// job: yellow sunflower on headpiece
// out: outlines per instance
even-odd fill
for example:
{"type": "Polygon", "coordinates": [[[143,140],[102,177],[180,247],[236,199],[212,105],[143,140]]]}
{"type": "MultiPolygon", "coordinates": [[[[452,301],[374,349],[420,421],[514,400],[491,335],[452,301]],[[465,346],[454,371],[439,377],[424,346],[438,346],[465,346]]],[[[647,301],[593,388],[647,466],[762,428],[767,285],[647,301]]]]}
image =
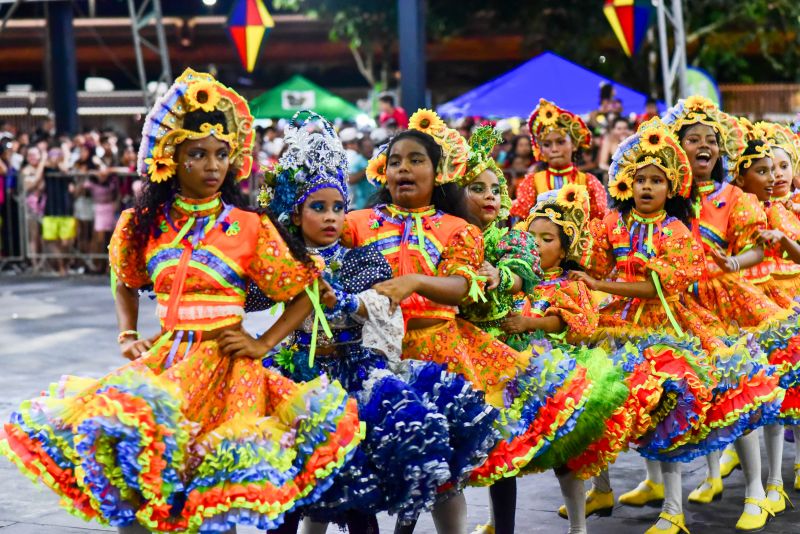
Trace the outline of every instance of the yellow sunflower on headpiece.
{"type": "Polygon", "coordinates": [[[560,112],[552,103],[545,101],[540,106],[538,114],[538,120],[542,125],[546,127],[555,125],[557,123],[560,112]]]}
{"type": "Polygon", "coordinates": [[[370,182],[380,184],[384,184],[386,181],[386,173],[387,157],[385,151],[383,151],[373,158],[369,160],[368,165],[365,171],[365,175],[370,182]]]}
{"type": "Polygon", "coordinates": [[[700,110],[714,109],[716,106],[711,100],[703,96],[697,95],[693,95],[685,99],[684,105],[685,109],[700,110]]]}
{"type": "Polygon", "coordinates": [[[612,182],[608,186],[609,194],[615,199],[619,201],[625,201],[633,197],[632,182],[630,177],[620,172],[620,175],[612,182]]]}
{"type": "Polygon", "coordinates": [[[419,109],[413,114],[409,120],[409,129],[417,130],[425,133],[432,134],[438,131],[445,126],[444,122],[434,111],[427,109],[419,109]]]}
{"type": "Polygon", "coordinates": [[[642,152],[646,154],[655,154],[664,149],[667,145],[667,135],[665,130],[658,130],[652,129],[649,131],[643,132],[639,142],[642,152]]]}
{"type": "Polygon", "coordinates": [[[556,199],[558,204],[568,209],[582,208],[584,199],[587,195],[586,189],[584,186],[572,183],[570,183],[562,186],[558,191],[556,199]]]}
{"type": "Polygon", "coordinates": [[[148,174],[152,182],[158,183],[163,182],[171,178],[175,173],[177,166],[176,162],[171,157],[160,154],[154,154],[152,158],[147,158],[144,161],[148,169],[148,174]]]}
{"type": "Polygon", "coordinates": [[[189,85],[188,89],[184,97],[191,111],[199,109],[209,113],[214,110],[220,101],[220,96],[216,84],[210,81],[201,81],[189,85]]]}

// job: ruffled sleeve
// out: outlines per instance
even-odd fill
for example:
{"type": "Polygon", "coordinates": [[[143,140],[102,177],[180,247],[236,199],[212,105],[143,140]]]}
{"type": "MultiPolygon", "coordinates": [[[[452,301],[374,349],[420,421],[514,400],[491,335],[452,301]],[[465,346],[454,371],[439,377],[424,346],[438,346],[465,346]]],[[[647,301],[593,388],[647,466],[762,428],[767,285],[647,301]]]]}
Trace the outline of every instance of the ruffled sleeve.
{"type": "Polygon", "coordinates": [[[537,196],[536,186],[534,180],[534,173],[530,173],[518,184],[516,192],[516,197],[512,204],[511,215],[522,219],[527,217],[531,209],[535,204],[537,196]]]}
{"type": "Polygon", "coordinates": [[[152,283],[146,268],[146,249],[134,241],[134,209],[128,209],[122,212],[112,236],[109,246],[109,260],[111,268],[118,279],[130,288],[137,289],[152,283]]]}
{"type": "Polygon", "coordinates": [[[731,248],[731,254],[736,255],[741,254],[756,245],[760,230],[766,229],[767,222],[766,215],[757,197],[748,193],[742,193],[735,200],[729,216],[727,232],[727,238],[731,248]]]}
{"type": "Polygon", "coordinates": [[[649,272],[655,272],[658,277],[665,294],[681,294],[690,285],[701,278],[705,262],[705,256],[702,248],[694,238],[686,226],[678,221],[673,221],[664,228],[658,245],[659,253],[648,260],[644,268],[649,272]]]}
{"type": "Polygon", "coordinates": [[[470,285],[469,299],[474,300],[476,290],[482,292],[484,285],[484,280],[477,274],[482,264],[484,256],[483,237],[479,229],[472,225],[467,224],[454,232],[450,237],[442,253],[437,269],[437,276],[463,276],[470,285]]]}
{"type": "Polygon", "coordinates": [[[617,212],[611,212],[602,219],[591,219],[589,222],[589,230],[592,236],[592,248],[589,254],[587,270],[593,277],[604,279],[611,273],[615,266],[615,260],[608,233],[609,226],[613,227],[622,222],[617,212]]]}
{"type": "Polygon", "coordinates": [[[502,272],[506,270],[520,277],[522,281],[522,292],[530,294],[542,278],[539,254],[535,242],[527,232],[511,229],[501,238],[497,244],[498,261],[496,267],[502,272]]]}
{"type": "Polygon", "coordinates": [[[607,202],[607,194],[605,188],[597,177],[586,172],[586,183],[590,201],[590,218],[602,220],[608,213],[607,202]]]}
{"type": "Polygon", "coordinates": [[[584,282],[565,281],[553,292],[552,301],[544,315],[557,315],[567,324],[568,334],[571,340],[578,341],[589,339],[598,326],[599,318],[598,309],[593,300],[589,289],[584,282]]]}
{"type": "Polygon", "coordinates": [[[318,277],[321,270],[319,264],[309,266],[296,259],[291,253],[286,243],[280,235],[268,217],[265,215],[260,217],[260,227],[257,234],[257,240],[252,257],[247,268],[247,273],[266,296],[275,301],[286,301],[290,300],[300,293],[318,277]]]}

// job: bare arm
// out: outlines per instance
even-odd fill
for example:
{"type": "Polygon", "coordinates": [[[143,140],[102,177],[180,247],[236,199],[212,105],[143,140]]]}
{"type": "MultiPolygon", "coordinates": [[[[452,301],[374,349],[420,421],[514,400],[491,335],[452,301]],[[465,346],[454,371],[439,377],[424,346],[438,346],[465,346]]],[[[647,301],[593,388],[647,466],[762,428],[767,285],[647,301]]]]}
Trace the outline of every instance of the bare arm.
{"type": "Polygon", "coordinates": [[[503,322],[502,327],[504,331],[510,334],[520,333],[540,330],[549,333],[560,333],[566,328],[566,324],[560,316],[556,315],[551,315],[543,317],[526,317],[519,315],[509,315],[503,322]]]}
{"type": "Polygon", "coordinates": [[[716,249],[710,249],[709,252],[715,262],[724,272],[733,272],[755,266],[762,262],[764,257],[764,251],[763,247],[759,245],[752,248],[740,254],[733,256],[728,256],[716,249]]]}
{"type": "Polygon", "coordinates": [[[586,273],[579,271],[570,271],[569,276],[570,280],[583,281],[592,290],[604,292],[628,298],[655,298],[657,294],[656,288],[654,282],[650,280],[639,282],[614,282],[595,279],[586,273]]]}
{"type": "Polygon", "coordinates": [[[469,287],[466,279],[460,276],[452,276],[442,277],[417,274],[410,274],[376,284],[373,288],[380,294],[389,298],[391,302],[391,312],[406,298],[412,294],[416,293],[437,303],[456,306],[461,302],[468,292],[469,287]]]}
{"type": "MultiPolygon", "coordinates": [[[[139,306],[139,299],[138,290],[130,288],[120,281],[117,281],[115,307],[117,317],[118,327],[120,332],[134,332],[137,330],[139,306]]],[[[133,333],[121,339],[120,348],[122,355],[129,360],[134,360],[140,357],[145,352],[152,347],[152,340],[148,339],[140,339],[133,333]]]]}

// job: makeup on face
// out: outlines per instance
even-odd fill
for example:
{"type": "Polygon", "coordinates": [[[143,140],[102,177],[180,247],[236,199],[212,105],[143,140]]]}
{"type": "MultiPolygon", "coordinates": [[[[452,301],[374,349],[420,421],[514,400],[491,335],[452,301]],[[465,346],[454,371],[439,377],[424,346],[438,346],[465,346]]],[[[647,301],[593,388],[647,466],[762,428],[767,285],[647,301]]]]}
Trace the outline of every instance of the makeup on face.
{"type": "Polygon", "coordinates": [[[483,228],[487,227],[498,217],[500,208],[501,200],[499,180],[493,171],[487,169],[480,174],[475,180],[466,187],[466,201],[467,207],[470,212],[476,219],[480,221],[483,228]]]}
{"type": "Polygon", "coordinates": [[[653,215],[663,210],[668,197],[669,185],[665,172],[654,165],[648,165],[638,170],[634,176],[632,188],[635,207],[638,212],[643,215],[653,215]]]}
{"type": "Polygon", "coordinates": [[[230,165],[230,150],[227,144],[211,136],[200,139],[183,141],[177,148],[177,165],[176,172],[182,195],[187,197],[200,199],[211,197],[220,190],[230,165]]]}
{"type": "Polygon", "coordinates": [[[561,241],[561,236],[560,227],[545,217],[540,217],[533,220],[529,226],[528,231],[533,237],[536,243],[540,259],[540,264],[543,270],[549,270],[558,267],[561,263],[566,254],[564,245],[561,241]]]}
{"type": "Polygon", "coordinates": [[[340,237],[343,229],[345,217],[345,203],[341,193],[335,187],[325,187],[309,195],[298,212],[292,215],[292,222],[300,228],[306,245],[313,247],[324,247],[335,243],[340,237]]]}

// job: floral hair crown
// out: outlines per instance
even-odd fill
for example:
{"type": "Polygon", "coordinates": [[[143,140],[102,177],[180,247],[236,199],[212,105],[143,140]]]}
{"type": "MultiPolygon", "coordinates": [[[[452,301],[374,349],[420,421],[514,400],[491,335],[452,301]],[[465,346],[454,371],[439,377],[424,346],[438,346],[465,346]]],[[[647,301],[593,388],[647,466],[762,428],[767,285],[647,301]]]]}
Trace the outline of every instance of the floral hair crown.
{"type": "Polygon", "coordinates": [[[591,133],[583,120],[573,113],[559,107],[554,103],[542,98],[528,119],[528,126],[531,136],[533,153],[536,160],[541,161],[541,153],[540,144],[545,136],[553,132],[557,132],[570,137],[575,149],[591,147],[591,133]]]}
{"type": "Polygon", "coordinates": [[[759,121],[754,126],[758,136],[765,139],[772,148],[779,148],[785,151],[789,157],[794,175],[800,174],[800,143],[798,143],[798,138],[789,126],[773,122],[759,121]]]}
{"type": "MultiPolygon", "coordinates": [[[[466,140],[455,130],[446,126],[445,122],[433,111],[426,109],[420,109],[413,114],[409,120],[409,130],[416,130],[432,136],[435,141],[442,149],[442,157],[436,170],[435,185],[441,185],[459,180],[463,177],[466,171],[470,148],[466,140]]],[[[388,159],[388,143],[379,149],[378,153],[369,162],[366,171],[366,176],[372,184],[382,185],[386,184],[386,167],[388,159]]]]}
{"type": "Polygon", "coordinates": [[[494,127],[487,125],[476,128],[469,140],[470,149],[466,173],[461,181],[462,186],[467,186],[486,170],[490,170],[497,176],[500,189],[500,209],[498,219],[506,219],[510,212],[512,202],[508,190],[507,182],[502,171],[492,156],[492,151],[497,143],[502,143],[503,139],[494,127]]]}
{"type": "Polygon", "coordinates": [[[745,170],[749,168],[756,160],[773,156],[770,144],[766,136],[766,130],[762,128],[758,128],[746,118],[738,118],[740,126],[745,133],[745,144],[738,157],[735,161],[735,175],[739,175],[745,170]]]}
{"type": "Polygon", "coordinates": [[[678,195],[688,199],[691,191],[691,166],[687,155],[670,130],[659,118],[655,117],[643,123],[635,133],[620,144],[613,156],[609,171],[609,193],[616,201],[625,201],[633,197],[633,178],[638,170],[653,164],[664,172],[669,183],[669,196],[678,195]]]}
{"type": "Polygon", "coordinates": [[[301,110],[294,114],[284,133],[284,140],[287,148],[276,165],[275,169],[265,174],[265,184],[259,193],[258,200],[260,205],[269,207],[283,224],[290,226],[292,213],[305,202],[309,195],[323,188],[334,188],[340,192],[347,207],[348,201],[346,181],[347,175],[347,158],[341,142],[330,123],[323,117],[308,110],[301,110]],[[310,129],[314,122],[319,122],[319,130],[310,129]],[[299,120],[302,114],[308,114],[307,120],[299,120]]]}
{"type": "Polygon", "coordinates": [[[588,263],[589,255],[592,245],[592,239],[588,227],[590,208],[590,200],[587,188],[577,184],[565,184],[561,189],[546,192],[539,196],[537,203],[533,208],[525,221],[517,226],[519,230],[526,231],[534,220],[540,218],[546,218],[562,228],[569,241],[566,245],[567,251],[567,259],[574,261],[585,267],[588,263]]]}
{"type": "Polygon", "coordinates": [[[148,175],[152,182],[161,182],[167,180],[175,174],[177,166],[174,158],[176,147],[185,140],[194,140],[212,136],[228,144],[231,150],[230,158],[231,166],[237,170],[236,179],[241,180],[250,176],[252,168],[252,148],[254,140],[253,119],[246,100],[233,90],[217,81],[212,75],[186,69],[154,106],[145,118],[140,149],[138,155],[137,168],[140,173],[148,175]],[[225,115],[225,124],[202,123],[197,131],[183,128],[185,114],[199,110],[207,112],[220,111],[225,115]]]}

